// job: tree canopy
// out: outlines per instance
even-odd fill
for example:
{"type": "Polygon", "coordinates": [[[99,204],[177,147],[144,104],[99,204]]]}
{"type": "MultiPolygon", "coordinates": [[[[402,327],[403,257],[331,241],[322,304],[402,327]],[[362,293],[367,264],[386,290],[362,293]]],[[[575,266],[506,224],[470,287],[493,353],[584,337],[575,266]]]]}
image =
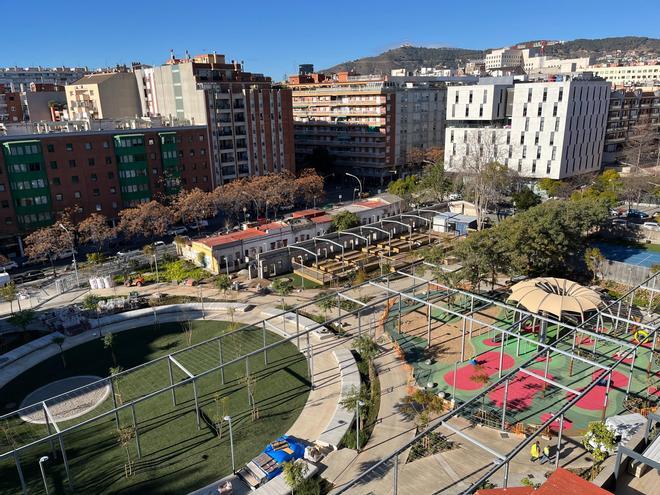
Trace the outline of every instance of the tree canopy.
{"type": "Polygon", "coordinates": [[[331,226],[331,230],[336,231],[344,231],[355,227],[361,224],[358,216],[355,213],[347,211],[343,211],[338,214],[334,216],[332,222],[331,226]]]}

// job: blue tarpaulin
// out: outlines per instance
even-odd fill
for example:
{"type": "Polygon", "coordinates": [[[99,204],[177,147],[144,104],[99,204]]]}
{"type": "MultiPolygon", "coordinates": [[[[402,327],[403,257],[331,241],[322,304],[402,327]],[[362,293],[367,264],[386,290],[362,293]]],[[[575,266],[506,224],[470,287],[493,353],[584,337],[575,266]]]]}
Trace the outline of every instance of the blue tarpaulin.
{"type": "Polygon", "coordinates": [[[276,442],[286,442],[291,453],[287,452],[286,448],[275,449],[271,443],[263,450],[263,453],[271,457],[279,466],[268,474],[268,478],[269,480],[281,473],[283,463],[299,459],[304,457],[305,445],[287,435],[276,438],[276,442]]]}

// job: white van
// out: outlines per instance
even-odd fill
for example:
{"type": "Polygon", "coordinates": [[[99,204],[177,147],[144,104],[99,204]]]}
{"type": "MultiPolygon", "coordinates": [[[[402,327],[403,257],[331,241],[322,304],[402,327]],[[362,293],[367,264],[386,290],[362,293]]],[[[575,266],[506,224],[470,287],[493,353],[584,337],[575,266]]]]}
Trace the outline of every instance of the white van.
{"type": "Polygon", "coordinates": [[[9,283],[11,279],[9,274],[5,272],[0,272],[0,287],[3,287],[9,283]]]}

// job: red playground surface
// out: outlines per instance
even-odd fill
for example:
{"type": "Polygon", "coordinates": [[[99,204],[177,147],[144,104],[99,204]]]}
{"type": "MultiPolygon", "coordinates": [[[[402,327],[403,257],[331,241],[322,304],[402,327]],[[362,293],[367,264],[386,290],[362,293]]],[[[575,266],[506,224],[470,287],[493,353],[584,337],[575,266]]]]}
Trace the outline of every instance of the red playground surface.
{"type": "MultiPolygon", "coordinates": [[[[560,427],[560,421],[558,417],[550,424],[549,428],[554,431],[559,431],[560,427]]],[[[573,424],[571,421],[564,417],[563,426],[564,431],[572,429],[573,424]]],[[[556,413],[550,412],[541,414],[540,419],[543,423],[548,420],[556,413]]]]}
{"type": "MultiPolygon", "coordinates": [[[[471,362],[457,370],[456,377],[456,388],[460,390],[476,390],[484,387],[484,383],[471,380],[475,375],[485,374],[490,377],[498,373],[500,357],[500,353],[495,351],[489,351],[477,357],[477,362],[482,368],[481,372],[471,362]]],[[[506,370],[512,368],[515,363],[514,358],[505,353],[502,362],[502,370],[506,370]]],[[[451,371],[445,374],[443,378],[446,384],[453,386],[454,382],[454,372],[451,371]]]]}
{"type": "MultiPolygon", "coordinates": [[[[605,402],[605,395],[607,388],[607,378],[601,379],[602,370],[597,370],[592,375],[592,381],[600,381],[600,383],[576,403],[576,407],[588,410],[598,410],[602,409],[605,402]]],[[[611,388],[625,389],[628,383],[628,377],[617,371],[612,371],[611,388]]],[[[570,392],[566,394],[569,400],[575,397],[570,392]]],[[[582,388],[577,390],[580,391],[584,389],[582,388]]]]}
{"type": "Polygon", "coordinates": [[[492,347],[497,347],[501,346],[501,341],[499,342],[492,340],[494,339],[488,338],[483,341],[483,344],[492,347]]]}
{"type": "MultiPolygon", "coordinates": [[[[550,387],[540,379],[519,372],[514,379],[509,383],[507,395],[507,410],[514,411],[521,411],[529,409],[533,402],[534,396],[539,392],[543,390],[544,386],[550,387]]],[[[489,397],[499,409],[503,407],[505,387],[501,385],[489,393],[489,397]]],[[[529,369],[530,372],[543,376],[544,370],[529,369]]],[[[547,378],[552,379],[552,375],[548,374],[547,378]]]]}

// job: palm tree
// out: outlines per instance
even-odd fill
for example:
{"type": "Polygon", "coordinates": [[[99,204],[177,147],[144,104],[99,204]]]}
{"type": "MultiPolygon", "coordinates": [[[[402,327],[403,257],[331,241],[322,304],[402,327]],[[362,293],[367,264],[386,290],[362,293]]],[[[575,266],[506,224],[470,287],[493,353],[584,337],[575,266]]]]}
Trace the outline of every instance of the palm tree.
{"type": "Polygon", "coordinates": [[[372,337],[368,335],[362,335],[353,340],[353,348],[359,353],[363,360],[367,362],[368,366],[370,383],[373,385],[376,379],[375,374],[375,367],[373,362],[379,351],[379,347],[372,337]]]}
{"type": "Polygon", "coordinates": [[[103,342],[104,348],[109,349],[110,349],[111,354],[114,366],[117,366],[117,362],[115,354],[113,344],[114,346],[114,334],[110,333],[106,333],[103,337],[103,342]]]}
{"type": "Polygon", "coordinates": [[[65,337],[61,335],[57,335],[52,338],[52,342],[56,345],[58,346],[62,363],[64,368],[66,368],[66,362],[63,349],[63,344],[65,340],[65,337]]]}

